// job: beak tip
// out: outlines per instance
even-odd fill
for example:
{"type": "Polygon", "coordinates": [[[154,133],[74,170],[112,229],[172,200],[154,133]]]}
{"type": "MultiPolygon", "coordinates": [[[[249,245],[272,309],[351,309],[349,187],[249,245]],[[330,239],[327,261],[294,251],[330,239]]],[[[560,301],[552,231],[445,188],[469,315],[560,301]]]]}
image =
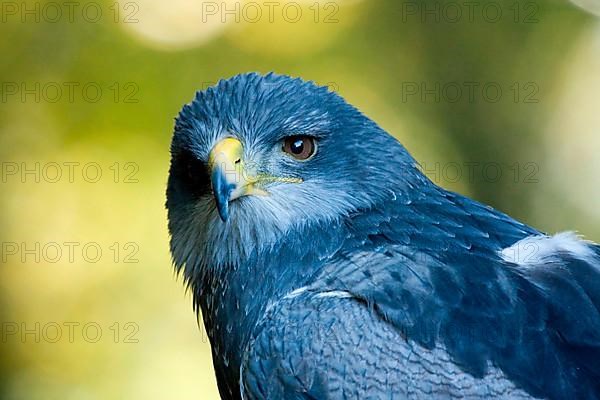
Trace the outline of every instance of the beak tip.
{"type": "Polygon", "coordinates": [[[228,206],[228,202],[224,202],[226,203],[222,203],[217,206],[217,210],[220,218],[222,221],[223,222],[227,222],[227,221],[229,217],[228,206]],[[223,204],[225,205],[220,205],[223,204]]]}
{"type": "Polygon", "coordinates": [[[223,222],[227,222],[229,215],[229,198],[232,188],[228,185],[224,175],[219,169],[215,169],[212,175],[213,194],[215,200],[216,206],[219,216],[223,222]]]}

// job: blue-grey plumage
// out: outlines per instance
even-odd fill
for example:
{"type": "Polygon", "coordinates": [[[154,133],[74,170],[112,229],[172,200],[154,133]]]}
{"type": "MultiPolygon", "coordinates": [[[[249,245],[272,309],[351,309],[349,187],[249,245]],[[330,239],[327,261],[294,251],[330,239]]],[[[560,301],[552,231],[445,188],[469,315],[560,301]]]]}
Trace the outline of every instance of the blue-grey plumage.
{"type": "Polygon", "coordinates": [[[221,396],[228,399],[457,398],[600,398],[600,248],[569,233],[548,236],[491,208],[438,187],[425,177],[402,145],[339,96],[312,83],[273,74],[246,74],[222,81],[202,93],[182,109],[175,126],[167,199],[173,261],[193,290],[195,307],[201,312],[212,345],[213,359],[221,396]]]}

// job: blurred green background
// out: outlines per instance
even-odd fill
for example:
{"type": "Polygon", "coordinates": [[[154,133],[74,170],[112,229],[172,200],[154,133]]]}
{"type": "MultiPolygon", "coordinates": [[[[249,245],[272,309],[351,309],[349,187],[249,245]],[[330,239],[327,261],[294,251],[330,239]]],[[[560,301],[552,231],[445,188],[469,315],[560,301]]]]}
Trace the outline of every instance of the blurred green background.
{"type": "Polygon", "coordinates": [[[436,183],[483,201],[547,232],[577,230],[591,240],[600,241],[600,101],[600,8],[594,0],[500,1],[427,1],[373,0],[270,2],[152,0],[83,2],[1,2],[0,29],[0,194],[0,242],[0,399],[211,399],[218,398],[206,335],[198,328],[189,297],[170,266],[164,197],[173,119],[182,105],[192,99],[194,92],[230,75],[250,71],[286,73],[328,85],[402,141],[436,183]]]}

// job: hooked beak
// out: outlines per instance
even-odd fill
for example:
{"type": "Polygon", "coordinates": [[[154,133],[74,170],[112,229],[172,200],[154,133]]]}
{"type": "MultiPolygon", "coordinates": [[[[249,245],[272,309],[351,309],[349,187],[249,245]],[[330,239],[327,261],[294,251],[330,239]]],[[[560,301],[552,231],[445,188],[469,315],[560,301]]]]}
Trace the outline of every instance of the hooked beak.
{"type": "Polygon", "coordinates": [[[211,173],[211,180],[213,193],[220,218],[223,222],[227,221],[229,214],[229,202],[237,198],[248,195],[267,195],[265,191],[255,187],[254,184],[259,181],[257,177],[250,177],[244,168],[243,151],[243,147],[240,141],[234,138],[229,137],[220,141],[214,146],[209,155],[209,166],[211,173]]]}

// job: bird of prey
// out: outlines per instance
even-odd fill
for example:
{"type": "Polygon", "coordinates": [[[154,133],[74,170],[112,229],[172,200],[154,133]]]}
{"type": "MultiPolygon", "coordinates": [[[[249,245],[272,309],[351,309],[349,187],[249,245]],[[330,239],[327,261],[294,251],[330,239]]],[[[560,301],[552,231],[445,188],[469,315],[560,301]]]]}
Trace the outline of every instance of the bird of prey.
{"type": "Polygon", "coordinates": [[[600,247],[571,232],[547,235],[483,204],[440,188],[427,178],[405,148],[394,138],[335,93],[313,83],[280,75],[251,73],[235,76],[197,94],[192,102],[184,106],[175,122],[167,197],[171,252],[176,269],[182,271],[209,335],[219,391],[223,399],[320,399],[501,398],[600,399],[600,247]]]}

